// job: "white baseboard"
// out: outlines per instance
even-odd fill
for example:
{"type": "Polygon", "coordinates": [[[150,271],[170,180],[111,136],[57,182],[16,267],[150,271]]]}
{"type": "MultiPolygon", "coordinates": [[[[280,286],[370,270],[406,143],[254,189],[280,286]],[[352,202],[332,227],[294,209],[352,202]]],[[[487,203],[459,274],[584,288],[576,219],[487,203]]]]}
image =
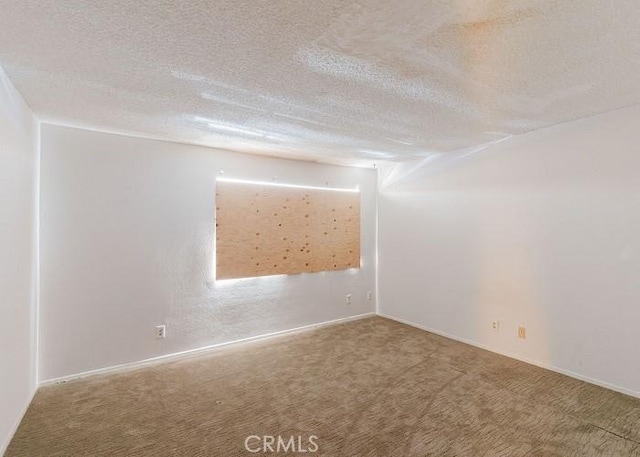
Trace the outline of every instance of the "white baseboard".
{"type": "Polygon", "coordinates": [[[257,341],[291,334],[306,331],[313,329],[361,319],[369,317],[376,316],[375,311],[366,313],[322,322],[271,333],[216,344],[151,358],[97,369],[47,380],[41,381],[38,386],[46,386],[60,383],[95,375],[128,371],[151,365],[196,355],[200,355],[204,352],[220,349],[228,346],[257,341]]]}
{"type": "Polygon", "coordinates": [[[493,348],[471,340],[446,333],[415,323],[383,313],[377,312],[379,316],[401,323],[460,342],[467,344],[501,355],[552,371],[611,390],[634,397],[640,398],[640,392],[629,389],[597,379],[583,375],[542,362],[525,358],[520,356],[493,348]]]}
{"type": "Polygon", "coordinates": [[[28,400],[24,406],[20,414],[9,433],[7,437],[5,442],[0,445],[0,456],[4,455],[13,437],[17,431],[19,426],[23,419],[38,389],[38,386],[34,386],[29,396],[28,400]]]}

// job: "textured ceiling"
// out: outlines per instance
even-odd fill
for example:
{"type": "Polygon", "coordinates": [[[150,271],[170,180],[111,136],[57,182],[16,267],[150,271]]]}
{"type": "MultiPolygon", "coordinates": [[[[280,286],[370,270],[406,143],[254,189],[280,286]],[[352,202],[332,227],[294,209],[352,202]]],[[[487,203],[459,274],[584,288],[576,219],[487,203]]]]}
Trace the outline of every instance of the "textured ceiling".
{"type": "Polygon", "coordinates": [[[112,0],[80,1],[58,0],[0,0],[0,64],[42,120],[243,151],[339,163],[365,163],[375,160],[405,160],[482,145],[536,129],[640,102],[640,8],[636,0],[321,0],[224,0],[210,1],[112,0]]]}

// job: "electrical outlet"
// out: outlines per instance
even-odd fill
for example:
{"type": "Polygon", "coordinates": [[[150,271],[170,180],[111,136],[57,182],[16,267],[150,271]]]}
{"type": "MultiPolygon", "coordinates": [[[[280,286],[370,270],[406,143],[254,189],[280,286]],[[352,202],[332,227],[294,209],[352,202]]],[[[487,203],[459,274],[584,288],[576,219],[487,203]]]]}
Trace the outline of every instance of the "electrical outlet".
{"type": "Polygon", "coordinates": [[[347,305],[351,304],[352,294],[347,294],[345,298],[345,302],[347,305]]]}
{"type": "Polygon", "coordinates": [[[499,320],[498,322],[497,320],[492,322],[492,330],[495,332],[499,332],[499,320]]]}
{"type": "Polygon", "coordinates": [[[155,327],[155,334],[157,339],[162,339],[166,338],[166,325],[160,325],[155,327]]]}
{"type": "Polygon", "coordinates": [[[367,300],[370,301],[371,301],[373,297],[373,293],[372,291],[368,291],[367,294],[367,300]]]}
{"type": "Polygon", "coordinates": [[[522,326],[519,326],[518,329],[518,337],[522,339],[526,339],[526,327],[522,326]]]}

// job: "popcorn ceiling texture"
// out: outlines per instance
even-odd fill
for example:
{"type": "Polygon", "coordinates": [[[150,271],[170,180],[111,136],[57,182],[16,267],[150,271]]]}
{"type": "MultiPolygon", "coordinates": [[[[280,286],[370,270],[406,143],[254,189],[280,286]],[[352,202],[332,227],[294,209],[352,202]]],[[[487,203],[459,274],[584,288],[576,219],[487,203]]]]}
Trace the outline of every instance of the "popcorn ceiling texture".
{"type": "Polygon", "coordinates": [[[177,2],[171,1],[122,1],[0,0],[0,64],[39,116],[47,121],[243,151],[329,162],[361,164],[384,160],[408,160],[485,145],[522,133],[640,102],[640,84],[637,77],[640,48],[640,11],[635,0],[566,0],[447,0],[279,1],[234,0],[177,2]]]}

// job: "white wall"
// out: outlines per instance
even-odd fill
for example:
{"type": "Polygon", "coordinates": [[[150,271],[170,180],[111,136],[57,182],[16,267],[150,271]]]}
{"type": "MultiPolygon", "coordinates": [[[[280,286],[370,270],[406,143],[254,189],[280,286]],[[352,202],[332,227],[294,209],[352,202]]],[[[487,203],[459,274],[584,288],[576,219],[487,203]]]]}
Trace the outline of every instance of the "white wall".
{"type": "Polygon", "coordinates": [[[35,301],[36,223],[37,123],[32,113],[0,67],[0,455],[3,453],[36,388],[35,357],[35,301]]]}
{"type": "Polygon", "coordinates": [[[375,288],[375,230],[376,174],[373,170],[339,167],[231,153],[224,151],[48,125],[42,125],[41,278],[40,312],[41,332],[41,381],[220,343],[374,311],[374,301],[367,301],[366,292],[375,288]],[[316,186],[360,187],[362,191],[362,270],[269,277],[220,282],[213,281],[214,183],[221,169],[225,177],[264,180],[316,186]],[[167,339],[154,339],[154,325],[167,323],[167,339]],[[354,302],[347,307],[344,295],[352,293],[354,302]]]}
{"type": "Polygon", "coordinates": [[[532,362],[571,372],[640,396],[640,363],[636,363],[640,340],[640,147],[640,107],[634,107],[510,139],[476,154],[439,158],[416,167],[404,166],[390,174],[379,192],[380,235],[379,244],[380,312],[532,362]],[[527,326],[527,340],[517,339],[517,325],[527,326]],[[500,332],[492,333],[491,321],[500,320],[500,332]]]}

